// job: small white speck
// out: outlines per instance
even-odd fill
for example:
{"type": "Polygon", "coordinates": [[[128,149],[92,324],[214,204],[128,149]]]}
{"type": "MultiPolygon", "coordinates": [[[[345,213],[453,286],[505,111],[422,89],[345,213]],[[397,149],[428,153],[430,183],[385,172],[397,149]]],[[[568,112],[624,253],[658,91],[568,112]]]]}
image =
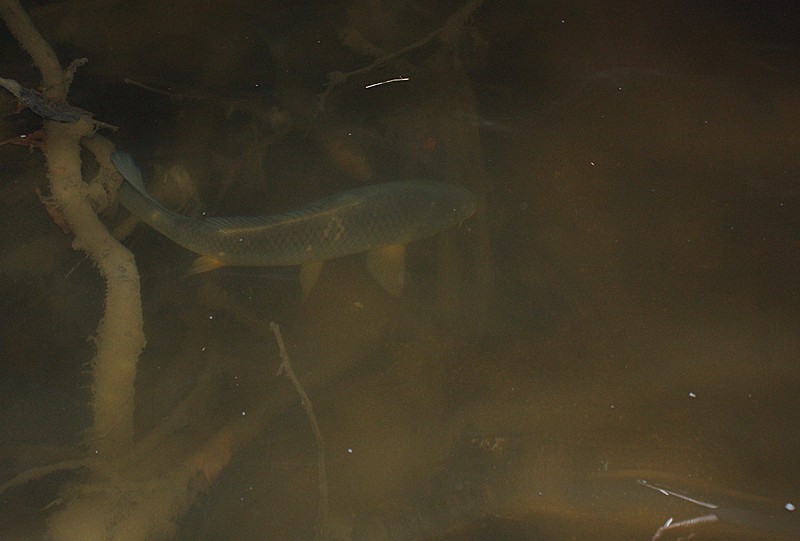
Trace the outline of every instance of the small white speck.
{"type": "Polygon", "coordinates": [[[591,166],[595,166],[595,162],[590,162],[590,164],[591,166]]]}
{"type": "Polygon", "coordinates": [[[610,406],[611,409],[614,409],[615,407],[614,403],[613,405],[612,403],[610,406]]]}
{"type": "Polygon", "coordinates": [[[213,320],[213,315],[209,315],[208,318],[209,320],[213,320]]]}
{"type": "Polygon", "coordinates": [[[786,510],[791,511],[795,511],[796,509],[795,505],[793,503],[789,502],[787,502],[784,507],[786,510]]]}
{"type": "Polygon", "coordinates": [[[242,411],[241,414],[242,417],[246,416],[246,411],[242,411]]]}
{"type": "Polygon", "coordinates": [[[693,392],[689,392],[688,395],[691,398],[696,398],[696,394],[693,392]]]}
{"type": "Polygon", "coordinates": [[[353,449],[351,448],[347,448],[347,452],[348,454],[352,454],[353,453],[353,449]]]}
{"type": "Polygon", "coordinates": [[[204,346],[201,348],[201,352],[205,352],[207,348],[208,347],[204,346]]]}

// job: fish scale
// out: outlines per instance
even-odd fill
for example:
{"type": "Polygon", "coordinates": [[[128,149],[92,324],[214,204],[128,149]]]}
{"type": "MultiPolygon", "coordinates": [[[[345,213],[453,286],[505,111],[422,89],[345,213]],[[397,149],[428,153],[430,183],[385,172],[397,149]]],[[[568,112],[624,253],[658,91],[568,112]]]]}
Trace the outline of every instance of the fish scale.
{"type": "Polygon", "coordinates": [[[139,170],[128,153],[116,152],[110,158],[125,180],[120,190],[120,201],[135,216],[180,245],[221,265],[254,266],[303,265],[407,243],[429,237],[463,221],[475,212],[476,200],[474,194],[456,185],[424,180],[406,180],[360,187],[323,198],[297,210],[279,214],[250,217],[218,217],[199,220],[178,214],[163,207],[147,193],[139,170]]]}

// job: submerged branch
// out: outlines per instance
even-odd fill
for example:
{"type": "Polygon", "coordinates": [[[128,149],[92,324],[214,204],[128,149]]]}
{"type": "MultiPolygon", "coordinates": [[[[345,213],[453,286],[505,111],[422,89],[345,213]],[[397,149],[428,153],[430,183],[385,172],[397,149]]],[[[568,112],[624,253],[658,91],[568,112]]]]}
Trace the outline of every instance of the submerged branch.
{"type": "Polygon", "coordinates": [[[68,89],[67,82],[57,57],[52,49],[43,37],[35,28],[29,16],[22,8],[17,0],[0,0],[0,16],[5,22],[11,32],[23,48],[31,57],[35,66],[40,70],[45,85],[48,89],[48,93],[51,98],[65,100],[68,89]]]}
{"type": "Polygon", "coordinates": [[[89,458],[83,458],[81,459],[75,459],[67,460],[52,464],[34,467],[20,473],[11,479],[1,484],[0,485],[0,495],[8,490],[55,473],[63,471],[74,470],[89,466],[91,462],[89,458]]]}
{"type": "Polygon", "coordinates": [[[318,486],[320,502],[320,519],[319,534],[321,539],[328,539],[330,532],[328,493],[324,446],[324,441],[310,400],[293,370],[278,324],[271,322],[270,328],[274,335],[278,344],[281,363],[277,375],[284,373],[291,382],[300,398],[303,407],[308,417],[315,439],[318,455],[318,486]]]}
{"type": "MultiPolygon", "coordinates": [[[[106,283],[105,311],[95,339],[97,352],[93,368],[93,425],[90,432],[94,449],[101,457],[108,458],[121,454],[130,446],[133,437],[134,379],[139,355],[144,346],[144,341],[138,271],[132,254],[115,239],[97,216],[90,200],[90,191],[81,174],[80,141],[94,134],[94,122],[85,114],[73,122],[45,121],[47,140],[45,154],[53,200],[75,236],[72,247],[85,251],[97,266],[106,283]]],[[[51,47],[33,25],[31,19],[16,0],[0,0],[0,14],[22,47],[27,51],[42,74],[48,99],[65,103],[68,87],[78,63],[63,71],[51,47]]]]}

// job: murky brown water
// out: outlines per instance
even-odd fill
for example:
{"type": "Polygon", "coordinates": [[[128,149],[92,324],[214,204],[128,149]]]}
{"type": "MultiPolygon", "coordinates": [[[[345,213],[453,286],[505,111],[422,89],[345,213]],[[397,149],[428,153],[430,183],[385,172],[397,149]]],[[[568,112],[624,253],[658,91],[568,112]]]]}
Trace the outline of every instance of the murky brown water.
{"type": "MultiPolygon", "coordinates": [[[[274,213],[365,182],[422,176],[459,183],[477,192],[479,212],[457,229],[408,246],[408,285],[399,300],[389,297],[370,279],[359,256],[330,262],[304,304],[292,269],[227,269],[185,278],[192,255],[142,225],[125,241],[140,266],[147,341],[137,376],[136,438],[143,438],[181,406],[181,420],[160,441],[165,453],[184,444],[210,442],[186,459],[206,480],[189,512],[174,518],[174,540],[311,539],[319,517],[317,451],[308,419],[287,378],[275,375],[281,361],[268,322],[279,322],[297,375],[308,391],[324,439],[331,539],[650,540],[663,523],[714,513],[720,521],[663,534],[663,540],[693,533],[704,539],[798,539],[800,520],[786,505],[800,505],[800,297],[800,42],[796,7],[723,3],[610,4],[487,2],[461,21],[458,2],[361,2],[287,6],[277,3],[122,2],[96,10],[89,1],[36,5],[32,17],[66,62],[79,55],[91,59],[75,79],[72,102],[121,129],[106,136],[139,156],[147,173],[179,162],[196,182],[209,215],[274,213]],[[346,79],[319,102],[330,72],[356,70],[428,36],[434,37],[413,50],[346,79]],[[250,413],[257,426],[232,444],[221,427],[250,413]],[[711,509],[643,487],[640,478],[722,507],[711,509]],[[364,88],[399,76],[408,79],[364,88]]],[[[40,205],[33,188],[47,186],[41,153],[10,144],[0,146],[0,293],[4,309],[0,318],[0,482],[36,466],[82,456],[89,422],[91,336],[102,314],[102,282],[40,205]]],[[[0,495],[0,527],[9,539],[40,539],[50,514],[69,503],[69,483],[83,480],[77,471],[40,478],[0,495]]],[[[11,37],[3,33],[0,75],[36,87],[39,78],[11,37]]],[[[3,139],[37,127],[28,113],[13,114],[13,98],[1,95],[3,139]]]]}

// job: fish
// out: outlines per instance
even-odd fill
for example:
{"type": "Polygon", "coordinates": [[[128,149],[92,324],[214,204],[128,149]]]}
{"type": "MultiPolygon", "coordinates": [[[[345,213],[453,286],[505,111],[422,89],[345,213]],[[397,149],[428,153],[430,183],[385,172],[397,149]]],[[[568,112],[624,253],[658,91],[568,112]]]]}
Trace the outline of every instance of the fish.
{"type": "Polygon", "coordinates": [[[325,261],[366,252],[367,271],[391,296],[399,296],[405,284],[405,244],[431,237],[462,222],[474,214],[478,200],[472,192],[458,185],[430,180],[403,180],[359,187],[324,197],[298,209],[278,214],[255,216],[192,218],[166,209],[147,192],[139,169],[130,155],[122,150],[111,153],[111,161],[124,180],[119,191],[119,200],[134,216],[176,243],[200,256],[191,267],[190,274],[210,271],[223,266],[247,266],[266,267],[299,265],[302,294],[306,297],[315,284],[325,261]]]}

